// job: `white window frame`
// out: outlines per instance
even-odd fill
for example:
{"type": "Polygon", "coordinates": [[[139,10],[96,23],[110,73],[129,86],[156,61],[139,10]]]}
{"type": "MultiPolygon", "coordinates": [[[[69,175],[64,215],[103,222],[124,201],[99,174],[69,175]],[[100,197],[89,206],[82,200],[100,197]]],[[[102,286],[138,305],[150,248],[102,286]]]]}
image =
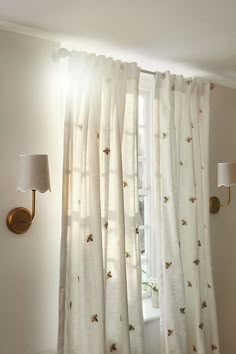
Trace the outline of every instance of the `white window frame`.
{"type": "MultiPolygon", "coordinates": [[[[139,196],[145,196],[147,201],[144,211],[145,218],[145,225],[140,227],[140,229],[145,228],[145,252],[146,258],[141,254],[141,260],[142,268],[146,262],[146,271],[150,277],[156,277],[155,266],[155,261],[157,256],[156,247],[155,248],[156,243],[154,238],[153,221],[153,216],[152,212],[153,208],[153,182],[152,178],[153,174],[152,168],[153,164],[152,162],[153,154],[153,113],[154,91],[154,77],[150,75],[144,74],[141,73],[140,77],[139,90],[139,96],[143,97],[144,106],[143,110],[144,116],[144,146],[143,150],[144,152],[143,156],[146,162],[144,178],[143,179],[144,184],[144,188],[139,190],[139,196]]],[[[143,291],[143,298],[151,297],[151,291],[149,290],[147,291],[143,291]]],[[[138,158],[140,159],[140,155],[138,158]]]]}

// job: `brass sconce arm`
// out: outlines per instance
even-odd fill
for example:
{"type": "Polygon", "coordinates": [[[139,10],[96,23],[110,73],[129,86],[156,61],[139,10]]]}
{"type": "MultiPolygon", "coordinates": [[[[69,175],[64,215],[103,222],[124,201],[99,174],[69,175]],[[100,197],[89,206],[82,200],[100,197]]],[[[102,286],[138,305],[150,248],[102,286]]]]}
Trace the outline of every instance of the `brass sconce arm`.
{"type": "Polygon", "coordinates": [[[16,234],[23,234],[28,231],[31,226],[33,220],[35,216],[35,211],[36,191],[43,193],[50,190],[51,192],[48,160],[48,156],[43,154],[36,154],[32,155],[19,155],[19,173],[17,186],[17,190],[23,192],[27,192],[31,191],[32,195],[32,211],[30,211],[26,208],[22,207],[18,207],[11,210],[8,214],[6,219],[6,223],[9,230],[16,234]]]}

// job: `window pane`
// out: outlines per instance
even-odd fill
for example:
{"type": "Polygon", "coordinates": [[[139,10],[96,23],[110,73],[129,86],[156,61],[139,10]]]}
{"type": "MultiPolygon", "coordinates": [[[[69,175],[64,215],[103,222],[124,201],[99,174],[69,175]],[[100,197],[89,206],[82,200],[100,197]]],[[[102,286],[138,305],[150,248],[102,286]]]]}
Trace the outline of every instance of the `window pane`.
{"type": "Polygon", "coordinates": [[[144,169],[145,161],[140,159],[138,162],[138,188],[140,189],[144,189],[144,169]]]}
{"type": "Polygon", "coordinates": [[[146,197],[140,197],[139,200],[139,225],[145,225],[144,214],[145,216],[144,211],[144,198],[146,197]]]}
{"type": "Polygon", "coordinates": [[[140,243],[141,255],[145,255],[145,230],[143,229],[139,229],[140,243]]]}
{"type": "Polygon", "coordinates": [[[143,127],[139,127],[138,145],[138,154],[139,156],[143,156],[144,154],[144,129],[143,127]]]}
{"type": "Polygon", "coordinates": [[[139,96],[139,125],[143,125],[144,123],[144,98],[143,96],[139,96]]]}

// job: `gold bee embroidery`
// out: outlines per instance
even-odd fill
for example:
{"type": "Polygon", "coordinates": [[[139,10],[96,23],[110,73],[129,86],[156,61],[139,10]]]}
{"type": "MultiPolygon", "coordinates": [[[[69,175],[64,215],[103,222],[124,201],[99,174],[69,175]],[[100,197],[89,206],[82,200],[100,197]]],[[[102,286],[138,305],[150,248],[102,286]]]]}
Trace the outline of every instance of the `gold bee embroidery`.
{"type": "Polygon", "coordinates": [[[92,315],[90,319],[91,321],[91,322],[95,323],[93,322],[98,322],[98,316],[99,315],[96,314],[92,315]]]}
{"type": "Polygon", "coordinates": [[[193,346],[193,351],[196,352],[197,352],[196,346],[194,344],[193,346]]]}
{"type": "Polygon", "coordinates": [[[201,260],[197,259],[192,262],[197,265],[201,262],[199,261],[201,260]]]}
{"type": "Polygon", "coordinates": [[[105,229],[108,229],[108,223],[107,221],[104,225],[105,229]]]}
{"type": "Polygon", "coordinates": [[[129,331],[134,331],[135,329],[135,327],[131,324],[129,324],[129,331]]]}
{"type": "Polygon", "coordinates": [[[200,239],[199,241],[198,239],[198,246],[202,246],[201,243],[200,239]]]}
{"type": "Polygon", "coordinates": [[[110,270],[107,274],[107,279],[108,279],[112,278],[112,274],[110,270]]]}
{"type": "Polygon", "coordinates": [[[185,314],[185,308],[180,308],[180,312],[181,314],[185,314]]]}
{"type": "Polygon", "coordinates": [[[97,139],[100,139],[100,135],[98,131],[97,134],[97,139]]]}
{"type": "Polygon", "coordinates": [[[172,330],[168,329],[168,336],[171,336],[174,332],[174,330],[172,330]]]}
{"type": "Polygon", "coordinates": [[[123,183],[123,186],[124,188],[128,186],[128,184],[125,180],[123,183]]]}
{"type": "Polygon", "coordinates": [[[164,140],[167,136],[167,133],[163,133],[162,137],[163,137],[164,140]]]}
{"type": "Polygon", "coordinates": [[[189,197],[189,201],[193,203],[197,200],[195,197],[191,197],[190,199],[189,197]]]}
{"type": "Polygon", "coordinates": [[[164,203],[167,203],[169,201],[169,197],[166,197],[165,195],[164,199],[164,203]]]}
{"type": "Polygon", "coordinates": [[[213,351],[218,349],[216,345],[212,344],[211,347],[212,351],[213,351]]]}
{"type": "Polygon", "coordinates": [[[202,309],[205,308],[207,308],[207,305],[205,300],[202,304],[202,309]]]}
{"type": "Polygon", "coordinates": [[[170,268],[172,264],[172,262],[166,262],[166,269],[170,268]]]}
{"type": "Polygon", "coordinates": [[[126,258],[131,258],[131,256],[126,250],[125,255],[126,258]]]}
{"type": "Polygon", "coordinates": [[[180,162],[180,166],[183,166],[183,162],[181,160],[180,162]]]}
{"type": "Polygon", "coordinates": [[[200,322],[199,327],[202,331],[204,326],[204,325],[205,324],[201,323],[200,322]]]}
{"type": "Polygon", "coordinates": [[[183,219],[182,220],[182,225],[185,226],[187,225],[187,221],[183,219]]]}
{"type": "Polygon", "coordinates": [[[186,140],[189,144],[192,140],[192,137],[187,137],[186,140]]]}
{"type": "Polygon", "coordinates": [[[87,236],[86,241],[88,242],[92,242],[93,240],[93,234],[91,234],[87,236]]]}
{"type": "Polygon", "coordinates": [[[188,287],[192,287],[192,284],[189,280],[188,283],[188,287]]]}
{"type": "Polygon", "coordinates": [[[70,306],[70,310],[72,307],[72,301],[70,301],[70,305],[69,303],[70,306]]]}
{"type": "Polygon", "coordinates": [[[107,155],[109,155],[110,151],[110,148],[107,148],[102,151],[107,155]]]}
{"type": "Polygon", "coordinates": [[[210,284],[208,284],[208,288],[212,288],[210,284]]]}
{"type": "Polygon", "coordinates": [[[136,227],[136,234],[139,234],[139,227],[136,227]]]}
{"type": "Polygon", "coordinates": [[[110,352],[112,352],[117,350],[116,344],[114,342],[110,347],[110,352]]]}

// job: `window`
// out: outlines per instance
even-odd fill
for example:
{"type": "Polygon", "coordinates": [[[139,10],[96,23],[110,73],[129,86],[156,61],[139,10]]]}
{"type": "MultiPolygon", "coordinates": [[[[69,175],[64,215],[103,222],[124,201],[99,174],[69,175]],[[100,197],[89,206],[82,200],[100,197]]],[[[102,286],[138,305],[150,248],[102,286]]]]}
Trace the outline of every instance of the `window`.
{"type": "MultiPolygon", "coordinates": [[[[139,177],[138,181],[139,197],[139,230],[141,250],[142,274],[142,281],[146,281],[148,276],[154,276],[153,271],[153,260],[154,256],[153,241],[152,218],[152,212],[151,214],[153,199],[152,174],[152,136],[152,106],[153,102],[154,80],[150,75],[141,74],[139,96],[139,111],[138,134],[138,171],[139,177]]],[[[150,288],[143,286],[143,297],[147,297],[150,296],[150,288]]]]}

